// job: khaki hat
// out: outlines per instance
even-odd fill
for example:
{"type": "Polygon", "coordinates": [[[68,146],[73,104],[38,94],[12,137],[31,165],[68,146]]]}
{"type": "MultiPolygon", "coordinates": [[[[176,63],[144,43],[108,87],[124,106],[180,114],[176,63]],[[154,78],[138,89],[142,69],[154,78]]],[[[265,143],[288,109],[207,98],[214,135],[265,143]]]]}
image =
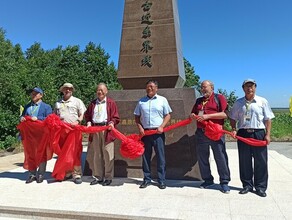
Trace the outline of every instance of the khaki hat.
{"type": "Polygon", "coordinates": [[[62,92],[64,88],[72,88],[74,92],[74,89],[75,91],[73,84],[69,83],[65,83],[60,87],[59,91],[62,92]]]}

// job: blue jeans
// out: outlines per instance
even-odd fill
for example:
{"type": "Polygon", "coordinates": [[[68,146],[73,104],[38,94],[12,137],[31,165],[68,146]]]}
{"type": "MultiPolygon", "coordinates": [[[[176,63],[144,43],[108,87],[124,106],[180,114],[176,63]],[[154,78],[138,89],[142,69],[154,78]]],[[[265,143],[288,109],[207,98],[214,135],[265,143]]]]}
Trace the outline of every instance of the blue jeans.
{"type": "Polygon", "coordinates": [[[143,155],[142,158],[142,165],[144,176],[144,181],[149,182],[151,182],[151,159],[153,150],[152,149],[153,147],[155,152],[157,160],[157,164],[158,182],[160,184],[165,182],[166,165],[165,158],[165,149],[164,151],[165,143],[165,134],[163,133],[161,134],[157,134],[145,136],[142,139],[144,146],[145,150],[143,155]]]}

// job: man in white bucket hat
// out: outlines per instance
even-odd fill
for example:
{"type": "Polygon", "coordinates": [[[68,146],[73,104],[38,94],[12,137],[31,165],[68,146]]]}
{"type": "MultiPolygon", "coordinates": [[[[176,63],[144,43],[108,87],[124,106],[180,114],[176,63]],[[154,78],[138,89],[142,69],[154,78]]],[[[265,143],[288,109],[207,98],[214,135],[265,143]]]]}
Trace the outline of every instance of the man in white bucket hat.
{"type": "MultiPolygon", "coordinates": [[[[54,112],[59,116],[61,120],[74,126],[80,124],[83,119],[84,114],[86,110],[84,103],[80,99],[73,96],[73,92],[75,91],[73,84],[69,83],[65,83],[60,87],[59,91],[63,93],[63,97],[60,100],[56,102],[54,112]]],[[[76,136],[76,144],[75,148],[77,152],[76,157],[74,163],[74,171],[68,170],[66,173],[65,180],[73,177],[73,181],[77,184],[81,184],[82,182],[81,176],[82,176],[81,164],[82,146],[82,136],[80,131],[80,135],[76,136]]]]}

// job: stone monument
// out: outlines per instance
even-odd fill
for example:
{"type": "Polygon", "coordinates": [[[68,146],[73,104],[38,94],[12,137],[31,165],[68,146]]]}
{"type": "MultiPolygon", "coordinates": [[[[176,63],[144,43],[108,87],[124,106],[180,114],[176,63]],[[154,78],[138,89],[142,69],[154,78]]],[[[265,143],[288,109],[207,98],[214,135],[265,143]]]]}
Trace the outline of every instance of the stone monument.
{"type": "MultiPolygon", "coordinates": [[[[195,101],[195,93],[194,89],[188,88],[182,88],[185,81],[184,65],[181,44],[179,18],[177,4],[176,0],[125,0],[124,13],[118,70],[118,79],[124,89],[120,91],[109,91],[108,95],[116,101],[121,119],[118,129],[125,134],[138,133],[133,114],[136,105],[139,99],[146,95],[146,82],[150,79],[158,80],[159,85],[158,94],[166,97],[172,109],[170,125],[189,117],[191,111],[195,101]]],[[[197,165],[196,148],[194,137],[196,123],[191,123],[190,125],[166,132],[166,144],[165,148],[166,162],[166,179],[200,179],[200,174],[197,165]]],[[[119,152],[120,142],[118,139],[115,143],[115,177],[143,177],[141,158],[133,160],[123,158],[119,152]]],[[[153,178],[156,178],[156,159],[154,153],[152,164],[153,178]]]]}
{"type": "Polygon", "coordinates": [[[144,89],[146,81],[150,78],[157,80],[160,88],[182,88],[185,81],[184,65],[181,44],[178,10],[176,0],[125,0],[124,16],[123,21],[118,70],[118,79],[124,89],[144,89]]]}

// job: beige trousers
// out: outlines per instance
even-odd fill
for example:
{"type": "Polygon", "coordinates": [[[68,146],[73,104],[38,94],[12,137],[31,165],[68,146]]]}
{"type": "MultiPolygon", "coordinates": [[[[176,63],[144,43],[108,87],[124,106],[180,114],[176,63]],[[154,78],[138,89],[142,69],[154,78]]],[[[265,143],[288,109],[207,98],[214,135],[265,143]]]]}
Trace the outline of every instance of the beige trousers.
{"type": "Polygon", "coordinates": [[[87,157],[87,161],[89,165],[89,167],[92,171],[92,176],[93,176],[99,180],[112,180],[114,175],[114,143],[112,142],[106,145],[105,144],[105,132],[97,132],[99,133],[92,134],[92,141],[88,143],[87,157]]]}

